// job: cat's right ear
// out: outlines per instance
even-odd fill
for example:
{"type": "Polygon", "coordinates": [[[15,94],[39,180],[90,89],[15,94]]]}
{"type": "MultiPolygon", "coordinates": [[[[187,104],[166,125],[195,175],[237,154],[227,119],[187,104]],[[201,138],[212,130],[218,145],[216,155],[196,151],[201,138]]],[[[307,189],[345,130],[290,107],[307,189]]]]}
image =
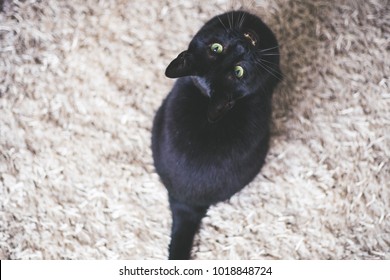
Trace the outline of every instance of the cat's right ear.
{"type": "Polygon", "coordinates": [[[169,78],[176,78],[186,76],[194,75],[195,73],[193,58],[192,54],[187,50],[179,54],[177,58],[172,61],[168,66],[165,72],[165,75],[169,78]]]}

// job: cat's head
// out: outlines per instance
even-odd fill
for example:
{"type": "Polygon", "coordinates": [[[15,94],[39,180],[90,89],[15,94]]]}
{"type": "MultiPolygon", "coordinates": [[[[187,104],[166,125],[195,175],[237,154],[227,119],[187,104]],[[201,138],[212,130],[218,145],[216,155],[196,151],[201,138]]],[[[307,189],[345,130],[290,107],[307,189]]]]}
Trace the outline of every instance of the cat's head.
{"type": "Polygon", "coordinates": [[[271,30],[256,16],[242,11],[233,11],[215,17],[205,24],[190,42],[188,49],[179,54],[168,66],[165,73],[167,77],[174,78],[186,76],[192,76],[195,83],[202,93],[209,98],[208,119],[213,122],[218,120],[236,104],[242,98],[254,94],[271,94],[273,88],[281,78],[279,66],[279,54],[277,41],[271,30]]]}

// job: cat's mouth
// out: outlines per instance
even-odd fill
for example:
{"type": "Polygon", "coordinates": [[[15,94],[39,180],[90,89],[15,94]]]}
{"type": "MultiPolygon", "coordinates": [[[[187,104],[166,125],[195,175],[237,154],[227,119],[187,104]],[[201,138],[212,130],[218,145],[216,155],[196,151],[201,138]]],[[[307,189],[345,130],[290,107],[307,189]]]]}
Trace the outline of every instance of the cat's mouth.
{"type": "Polygon", "coordinates": [[[232,109],[235,103],[233,100],[231,100],[223,102],[214,102],[211,99],[208,108],[208,121],[211,123],[215,123],[222,119],[225,114],[230,110],[232,109]]]}

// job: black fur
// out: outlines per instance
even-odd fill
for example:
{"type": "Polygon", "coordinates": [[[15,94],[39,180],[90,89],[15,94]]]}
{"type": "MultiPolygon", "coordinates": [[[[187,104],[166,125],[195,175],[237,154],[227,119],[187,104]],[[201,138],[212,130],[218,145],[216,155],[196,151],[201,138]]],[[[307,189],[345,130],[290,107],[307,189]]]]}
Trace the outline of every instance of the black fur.
{"type": "Polygon", "coordinates": [[[152,150],[156,169],[168,191],[173,220],[169,255],[169,259],[189,259],[193,240],[201,221],[210,205],[226,200],[239,191],[253,179],[263,166],[268,149],[272,91],[280,79],[278,44],[271,30],[257,17],[246,12],[234,11],[215,17],[205,24],[192,40],[188,49],[180,54],[167,68],[166,75],[172,78],[180,77],[156,114],[152,134],[152,150]],[[223,46],[223,52],[217,53],[210,48],[215,42],[223,46]],[[244,75],[240,78],[236,76],[236,65],[244,68],[244,75]]]}

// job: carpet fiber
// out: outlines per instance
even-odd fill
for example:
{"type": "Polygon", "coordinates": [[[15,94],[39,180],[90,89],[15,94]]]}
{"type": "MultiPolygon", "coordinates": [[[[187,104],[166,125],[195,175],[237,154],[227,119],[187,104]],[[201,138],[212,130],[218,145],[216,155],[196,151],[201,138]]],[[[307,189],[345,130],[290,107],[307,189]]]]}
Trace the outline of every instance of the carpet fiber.
{"type": "MultiPolygon", "coordinates": [[[[0,21],[0,259],[166,259],[171,221],[166,191],[154,170],[150,147],[151,127],[154,114],[174,82],[164,77],[164,70],[170,61],[186,48],[194,33],[211,17],[241,5],[228,0],[209,1],[79,0],[69,1],[47,0],[1,0],[0,21]]],[[[390,259],[390,2],[385,0],[347,1],[278,0],[247,3],[246,8],[261,17],[274,31],[280,43],[282,71],[285,77],[275,92],[271,147],[263,171],[245,189],[229,200],[211,208],[195,241],[193,255],[194,259],[390,259]]]]}

